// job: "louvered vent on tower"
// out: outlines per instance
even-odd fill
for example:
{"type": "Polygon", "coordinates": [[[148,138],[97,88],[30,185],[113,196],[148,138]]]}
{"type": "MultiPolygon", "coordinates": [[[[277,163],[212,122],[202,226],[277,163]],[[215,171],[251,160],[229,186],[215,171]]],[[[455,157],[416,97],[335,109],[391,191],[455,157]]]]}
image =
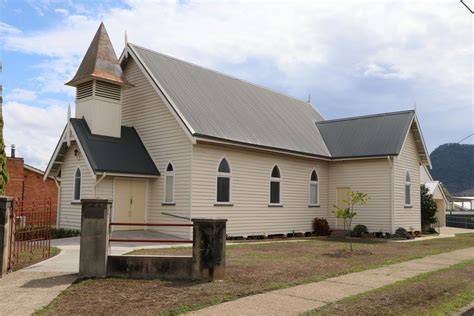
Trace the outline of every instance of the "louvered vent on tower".
{"type": "Polygon", "coordinates": [[[121,98],[121,87],[118,85],[102,81],[96,81],[95,84],[95,96],[97,96],[116,100],[120,100],[121,98]]]}
{"type": "Polygon", "coordinates": [[[77,100],[82,99],[89,97],[91,97],[93,94],[93,83],[92,81],[88,81],[78,85],[76,91],[76,98],[77,100]]]}

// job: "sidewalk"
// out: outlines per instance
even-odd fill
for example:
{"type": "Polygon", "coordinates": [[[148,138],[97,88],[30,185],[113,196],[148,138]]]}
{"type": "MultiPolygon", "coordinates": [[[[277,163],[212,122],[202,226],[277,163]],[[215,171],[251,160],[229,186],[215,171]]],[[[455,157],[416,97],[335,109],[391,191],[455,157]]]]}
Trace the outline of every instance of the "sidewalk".
{"type": "Polygon", "coordinates": [[[424,273],[439,270],[466,260],[474,259],[474,248],[468,248],[445,253],[439,254],[365,271],[347,274],[317,282],[301,285],[289,288],[246,297],[189,313],[191,315],[224,315],[228,316],[235,315],[297,315],[306,311],[312,310],[347,297],[371,290],[424,273]]]}

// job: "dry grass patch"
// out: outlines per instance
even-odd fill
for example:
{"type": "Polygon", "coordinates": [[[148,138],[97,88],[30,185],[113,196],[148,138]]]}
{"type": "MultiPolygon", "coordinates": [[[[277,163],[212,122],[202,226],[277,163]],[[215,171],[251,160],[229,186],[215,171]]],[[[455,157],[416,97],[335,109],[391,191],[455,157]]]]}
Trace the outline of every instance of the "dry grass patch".
{"type": "Polygon", "coordinates": [[[43,249],[37,248],[39,249],[33,249],[29,251],[23,251],[19,253],[18,258],[18,262],[14,265],[13,270],[14,271],[20,270],[21,269],[35,264],[39,262],[50,258],[56,255],[60,252],[60,249],[55,247],[51,247],[50,252],[50,256],[45,258],[43,253],[43,249]]]}
{"type": "Polygon", "coordinates": [[[362,315],[366,316],[375,315],[447,315],[474,301],[474,259],[446,269],[428,273],[389,285],[385,287],[348,298],[309,313],[305,313],[305,316],[316,315],[362,315]]]}
{"type": "MultiPolygon", "coordinates": [[[[76,314],[85,315],[90,313],[103,315],[128,314],[150,315],[155,314],[174,314],[187,311],[253,294],[304,283],[320,280],[339,275],[453,250],[468,247],[474,247],[474,233],[451,238],[430,240],[411,243],[392,243],[362,240],[354,242],[354,252],[350,253],[345,242],[325,238],[294,242],[256,243],[227,246],[226,277],[225,281],[212,283],[129,280],[121,279],[87,280],[75,284],[62,294],[45,311],[53,315],[76,314]]],[[[174,248],[172,249],[146,249],[133,252],[133,254],[146,255],[170,254],[183,255],[190,254],[191,248],[174,248]]]]}

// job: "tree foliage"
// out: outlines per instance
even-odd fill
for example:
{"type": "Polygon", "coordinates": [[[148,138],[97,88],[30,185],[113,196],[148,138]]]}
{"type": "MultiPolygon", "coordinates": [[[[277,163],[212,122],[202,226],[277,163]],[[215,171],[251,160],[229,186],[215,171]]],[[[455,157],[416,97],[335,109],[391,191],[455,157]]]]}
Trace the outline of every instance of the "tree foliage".
{"type": "Polygon", "coordinates": [[[437,205],[433,198],[433,195],[429,191],[427,187],[423,183],[420,188],[421,200],[421,219],[422,229],[426,229],[432,224],[436,223],[438,220],[436,216],[437,209],[437,205]]]}
{"type": "MultiPolygon", "coordinates": [[[[5,151],[5,146],[3,136],[3,128],[4,124],[3,117],[3,103],[2,90],[2,86],[0,83],[0,195],[4,195],[7,183],[9,178],[8,174],[7,165],[7,159],[5,151]]],[[[2,65],[0,62],[0,74],[2,71],[2,65]]]]}
{"type": "MultiPolygon", "coordinates": [[[[344,223],[344,236],[347,237],[347,233],[351,231],[352,221],[357,214],[354,210],[355,205],[363,205],[367,203],[369,199],[368,193],[349,191],[347,199],[342,201],[349,207],[345,208],[341,208],[334,204],[335,211],[334,212],[337,218],[342,218],[344,223]]],[[[352,240],[350,240],[350,250],[353,250],[352,244],[352,240]]]]}

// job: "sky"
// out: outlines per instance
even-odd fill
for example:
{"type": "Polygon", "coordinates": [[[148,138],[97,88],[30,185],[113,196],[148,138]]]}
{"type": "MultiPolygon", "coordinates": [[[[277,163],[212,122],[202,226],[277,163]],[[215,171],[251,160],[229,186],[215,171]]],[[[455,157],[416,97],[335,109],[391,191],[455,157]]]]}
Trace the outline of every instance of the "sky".
{"type": "MultiPolygon", "coordinates": [[[[429,151],[444,143],[456,142],[474,132],[474,65],[474,16],[457,0],[395,0],[245,1],[202,1],[184,0],[178,1],[6,0],[0,0],[0,59],[4,65],[0,81],[3,85],[5,130],[4,134],[6,145],[16,144],[18,156],[24,157],[25,162],[39,168],[45,168],[66,123],[68,104],[74,109],[74,89],[64,85],[75,73],[101,21],[105,23],[117,54],[123,50],[125,30],[130,42],[253,82],[304,100],[311,96],[311,103],[328,119],[412,109],[416,110],[429,151]]],[[[463,142],[473,144],[474,136],[463,142]]],[[[474,1],[464,0],[469,5],[474,6],[474,1]]]]}

